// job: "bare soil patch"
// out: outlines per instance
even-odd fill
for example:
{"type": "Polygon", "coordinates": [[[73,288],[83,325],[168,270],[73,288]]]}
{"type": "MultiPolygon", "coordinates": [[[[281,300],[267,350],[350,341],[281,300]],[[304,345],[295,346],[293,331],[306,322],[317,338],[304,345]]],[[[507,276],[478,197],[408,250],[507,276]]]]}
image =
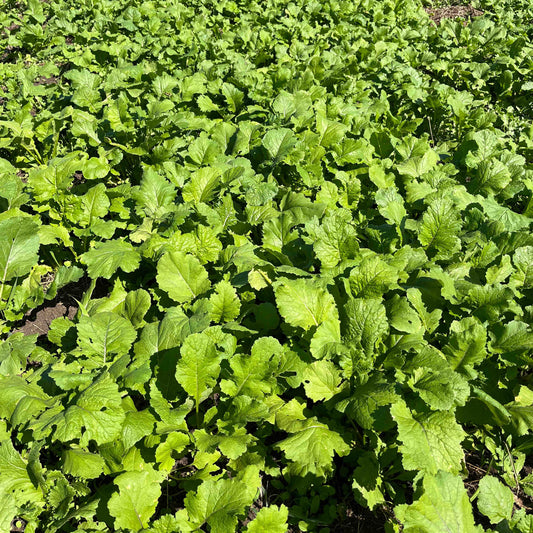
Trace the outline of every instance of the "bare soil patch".
{"type": "Polygon", "coordinates": [[[478,10],[470,6],[459,5],[455,6],[447,6],[439,8],[432,8],[428,7],[424,8],[433,22],[437,25],[444,19],[454,19],[458,18],[467,19],[483,15],[483,11],[478,10]]]}

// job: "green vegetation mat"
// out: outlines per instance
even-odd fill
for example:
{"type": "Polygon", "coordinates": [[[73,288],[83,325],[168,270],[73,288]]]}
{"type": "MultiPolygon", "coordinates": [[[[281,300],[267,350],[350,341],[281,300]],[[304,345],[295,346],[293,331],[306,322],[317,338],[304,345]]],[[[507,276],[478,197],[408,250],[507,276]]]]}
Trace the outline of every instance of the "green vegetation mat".
{"type": "Polygon", "coordinates": [[[0,2],[0,533],[80,532],[311,532],[520,533],[533,532],[533,379],[533,233],[533,4],[528,0],[479,0],[473,6],[424,5],[414,0],[29,0],[0,2]]]}

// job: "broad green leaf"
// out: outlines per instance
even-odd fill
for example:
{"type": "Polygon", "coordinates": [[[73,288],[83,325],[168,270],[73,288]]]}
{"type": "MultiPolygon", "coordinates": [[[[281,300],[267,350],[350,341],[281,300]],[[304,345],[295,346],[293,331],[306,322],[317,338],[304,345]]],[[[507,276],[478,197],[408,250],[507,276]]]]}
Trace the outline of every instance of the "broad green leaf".
{"type": "Polygon", "coordinates": [[[350,272],[349,281],[349,286],[351,294],[354,298],[378,298],[382,297],[384,293],[397,287],[398,272],[394,267],[390,266],[378,257],[368,256],[363,259],[361,263],[350,272]]]}
{"type": "Polygon", "coordinates": [[[51,431],[52,440],[65,442],[79,438],[79,446],[87,446],[92,439],[98,444],[102,444],[113,441],[120,434],[125,416],[122,406],[122,398],[117,386],[108,375],[104,375],[75,396],[64,410],[45,412],[34,425],[37,434],[46,434],[51,431]]]}
{"type": "Polygon", "coordinates": [[[508,355],[526,352],[530,352],[533,348],[533,332],[529,326],[525,323],[517,320],[514,320],[504,325],[500,324],[494,325],[494,333],[491,334],[492,340],[490,347],[493,352],[501,354],[508,355]]]}
{"type": "Polygon", "coordinates": [[[156,462],[160,463],[160,469],[170,472],[174,468],[177,458],[189,443],[190,441],[189,437],[185,433],[179,432],[173,432],[168,434],[165,441],[158,446],[155,453],[156,462]]]}
{"type": "Polygon", "coordinates": [[[378,205],[378,209],[380,213],[386,220],[400,226],[407,213],[404,205],[404,201],[401,195],[393,188],[387,188],[385,189],[381,189],[375,193],[376,204],[378,205]]]}
{"type": "Polygon", "coordinates": [[[244,482],[228,479],[208,479],[201,484],[195,492],[189,492],[185,499],[185,506],[190,520],[194,525],[196,529],[201,529],[203,525],[208,524],[212,533],[225,533],[235,530],[237,523],[237,515],[244,515],[246,506],[250,505],[255,496],[244,482]]]}
{"type": "Polygon", "coordinates": [[[268,152],[271,159],[275,164],[280,162],[290,153],[296,142],[293,131],[285,128],[281,128],[279,129],[274,129],[267,132],[263,138],[262,143],[268,152]]]}
{"type": "Polygon", "coordinates": [[[95,186],[90,188],[88,192],[81,197],[81,212],[77,218],[77,222],[84,227],[89,227],[107,214],[110,206],[110,201],[106,193],[106,186],[102,183],[100,183],[95,186]]]}
{"type": "Polygon", "coordinates": [[[83,315],[77,325],[79,345],[86,357],[101,357],[104,365],[110,359],[110,355],[124,355],[129,351],[136,337],[136,331],[128,320],[111,312],[101,312],[91,316],[83,315]]]}
{"type": "Polygon", "coordinates": [[[392,327],[401,332],[415,334],[422,334],[423,332],[422,324],[417,312],[410,306],[408,300],[397,295],[394,295],[392,299],[387,304],[387,313],[392,327]]]}
{"type": "Polygon", "coordinates": [[[14,448],[10,439],[0,442],[0,495],[8,495],[16,504],[21,505],[28,502],[33,502],[38,503],[43,501],[43,495],[41,489],[38,484],[33,482],[28,465],[14,448]]]}
{"type": "Polygon", "coordinates": [[[341,331],[343,339],[352,346],[359,348],[368,356],[373,356],[379,343],[383,337],[388,332],[389,326],[385,308],[379,299],[350,299],[344,307],[344,311],[341,331]]]}
{"type": "Polygon", "coordinates": [[[135,532],[142,530],[148,527],[150,519],[154,514],[161,492],[161,486],[162,476],[156,472],[151,471],[132,471],[124,473],[115,478],[114,483],[118,488],[118,492],[113,493],[108,503],[109,514],[115,519],[115,528],[135,532]]]}
{"type": "Polygon", "coordinates": [[[333,297],[324,289],[315,285],[312,281],[305,279],[301,279],[291,280],[286,278],[282,278],[275,284],[275,290],[276,302],[281,315],[292,326],[298,326],[307,330],[314,326],[318,326],[325,320],[333,315],[336,316],[337,312],[333,297]]]}
{"type": "Polygon", "coordinates": [[[279,506],[275,505],[271,505],[268,507],[263,507],[252,521],[248,525],[246,531],[248,533],[262,533],[266,532],[271,533],[286,533],[287,530],[288,508],[283,504],[279,506]]]}
{"type": "Polygon", "coordinates": [[[140,254],[131,244],[125,241],[113,240],[99,243],[93,248],[81,256],[82,263],[86,264],[89,276],[94,279],[101,277],[108,279],[120,269],[125,272],[132,272],[138,268],[140,261],[140,254]]]}
{"type": "Polygon", "coordinates": [[[208,203],[213,197],[221,179],[220,173],[220,169],[215,167],[204,167],[192,173],[190,181],[185,186],[182,191],[183,199],[187,202],[191,202],[198,206],[201,203],[208,203]]]}
{"type": "Polygon", "coordinates": [[[103,458],[99,455],[82,450],[82,449],[71,448],[64,451],[62,459],[63,459],[62,471],[66,474],[83,479],[93,479],[99,477],[103,472],[105,463],[103,458]]]}
{"type": "Polygon", "coordinates": [[[3,291],[3,283],[11,280],[16,277],[21,277],[29,273],[32,267],[37,265],[38,259],[39,242],[38,227],[31,219],[20,217],[14,217],[0,221],[0,300],[2,299],[3,291]]]}
{"type": "Polygon", "coordinates": [[[460,477],[449,473],[441,471],[434,476],[430,475],[424,477],[423,487],[424,491],[423,495],[411,505],[400,505],[395,508],[395,514],[404,526],[404,533],[480,533],[484,531],[482,527],[475,526],[472,509],[466,490],[460,477]]]}
{"type": "Polygon", "coordinates": [[[221,381],[221,390],[226,394],[235,397],[241,394],[247,395],[253,398],[261,398],[266,394],[271,392],[273,383],[272,375],[278,368],[281,354],[283,349],[279,341],[271,337],[262,337],[255,341],[251,350],[251,354],[238,354],[232,357],[230,361],[230,365],[232,373],[228,378],[221,381]]]}
{"type": "Polygon", "coordinates": [[[123,309],[121,313],[136,328],[140,327],[144,322],[144,317],[151,307],[151,301],[150,294],[143,289],[136,289],[138,290],[128,292],[124,301],[123,309]]]}
{"type": "Polygon", "coordinates": [[[188,302],[207,291],[210,287],[207,271],[200,263],[197,258],[189,254],[182,252],[166,252],[159,261],[157,267],[157,281],[161,289],[167,292],[171,298],[180,303],[188,302]]]}
{"type": "Polygon", "coordinates": [[[25,335],[22,332],[14,333],[4,341],[0,341],[0,375],[7,376],[14,376],[19,374],[26,369],[27,362],[27,358],[35,348],[36,339],[36,335],[25,335]]]}
{"type": "Polygon", "coordinates": [[[371,429],[375,420],[374,412],[381,407],[390,405],[398,400],[398,395],[395,393],[393,385],[385,380],[379,374],[373,373],[366,383],[357,386],[350,397],[336,405],[336,409],[342,412],[348,412],[355,420],[360,425],[366,429],[371,429]]]}
{"type": "Polygon", "coordinates": [[[516,270],[511,277],[511,281],[524,289],[529,289],[533,288],[533,246],[525,246],[516,249],[513,258],[513,263],[516,268],[516,270]]]}
{"type": "Polygon", "coordinates": [[[220,362],[223,354],[218,352],[215,345],[209,336],[204,333],[195,333],[186,338],[181,348],[181,356],[177,364],[176,371],[176,379],[186,392],[195,402],[197,410],[200,402],[204,400],[211,389],[215,384],[220,372],[220,362]]]}
{"type": "Polygon", "coordinates": [[[13,520],[17,515],[18,511],[18,507],[12,495],[8,492],[3,490],[0,494],[0,527],[2,531],[10,531],[13,520]]]}
{"type": "Polygon", "coordinates": [[[145,436],[152,434],[156,420],[155,418],[147,408],[141,411],[131,410],[126,412],[126,416],[123,425],[121,439],[126,449],[130,448],[145,436]]]}
{"type": "Polygon", "coordinates": [[[511,490],[495,477],[487,475],[480,480],[479,485],[479,492],[477,502],[477,507],[482,514],[488,517],[492,524],[497,524],[506,519],[510,520],[513,512],[514,500],[513,494],[511,490]]]}
{"type": "Polygon", "coordinates": [[[461,227],[461,223],[456,209],[450,201],[446,199],[435,199],[429,206],[423,216],[419,229],[418,239],[424,248],[430,251],[434,254],[436,259],[447,258],[449,257],[460,248],[460,240],[457,235],[461,227]]]}
{"type": "Polygon", "coordinates": [[[215,288],[216,292],[210,297],[210,316],[213,321],[218,323],[231,321],[238,317],[240,310],[240,302],[235,289],[228,281],[220,281],[215,288]]]}
{"type": "Polygon", "coordinates": [[[323,360],[317,361],[307,366],[303,373],[305,391],[307,396],[314,401],[321,401],[330,399],[341,390],[339,386],[341,382],[340,372],[334,363],[330,361],[323,360]]]}
{"type": "Polygon", "coordinates": [[[421,471],[428,474],[435,474],[440,470],[455,473],[459,473],[461,466],[461,462],[464,456],[461,443],[465,436],[463,429],[456,421],[453,412],[438,411],[429,413],[413,414],[403,401],[394,404],[391,408],[391,413],[398,426],[399,439],[401,443],[400,450],[402,457],[402,464],[406,470],[412,470],[421,471]]]}
{"type": "Polygon", "coordinates": [[[173,210],[174,202],[176,195],[176,189],[167,179],[159,174],[153,169],[149,167],[145,169],[139,190],[132,195],[137,202],[144,210],[147,216],[158,219],[162,217],[173,210]]]}
{"type": "Polygon", "coordinates": [[[305,476],[308,472],[319,476],[331,472],[333,457],[335,453],[341,456],[348,454],[350,450],[350,446],[344,440],[339,433],[330,429],[326,424],[320,422],[315,418],[295,422],[290,430],[291,436],[277,443],[274,447],[284,452],[285,457],[295,465],[290,465],[291,471],[298,475],[305,476]]]}
{"type": "Polygon", "coordinates": [[[455,321],[451,324],[447,341],[442,350],[453,369],[459,371],[473,367],[478,363],[484,360],[486,356],[486,343],[487,339],[486,330],[482,325],[479,320],[474,317],[468,317],[459,321],[455,321]]]}

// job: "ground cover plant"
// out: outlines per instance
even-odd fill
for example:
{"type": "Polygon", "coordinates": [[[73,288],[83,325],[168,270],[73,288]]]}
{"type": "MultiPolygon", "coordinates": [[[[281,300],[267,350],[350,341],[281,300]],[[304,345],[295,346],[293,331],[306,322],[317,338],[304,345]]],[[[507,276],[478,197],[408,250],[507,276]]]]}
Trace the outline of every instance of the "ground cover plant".
{"type": "Polygon", "coordinates": [[[528,0],[481,1],[463,8],[407,0],[194,0],[0,1],[0,532],[170,532],[401,531],[417,533],[532,532],[533,317],[533,125],[533,8],[528,0]]]}

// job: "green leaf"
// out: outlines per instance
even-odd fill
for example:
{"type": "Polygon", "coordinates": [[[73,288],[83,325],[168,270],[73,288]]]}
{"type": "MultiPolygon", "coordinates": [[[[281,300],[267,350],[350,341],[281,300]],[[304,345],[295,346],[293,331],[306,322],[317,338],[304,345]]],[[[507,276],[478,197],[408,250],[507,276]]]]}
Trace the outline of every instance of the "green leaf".
{"type": "Polygon", "coordinates": [[[433,201],[425,212],[422,219],[419,229],[418,239],[424,248],[434,253],[436,259],[445,259],[449,257],[460,248],[460,240],[457,235],[462,226],[456,209],[449,200],[439,198],[433,201]]]}
{"type": "Polygon", "coordinates": [[[94,279],[101,277],[108,279],[120,269],[125,272],[132,272],[137,269],[140,263],[140,255],[130,243],[123,241],[115,240],[111,240],[96,244],[96,246],[81,256],[82,263],[86,264],[89,276],[94,279]]]}
{"type": "Polygon", "coordinates": [[[404,205],[404,201],[401,195],[393,188],[387,188],[385,189],[381,189],[375,193],[376,204],[378,205],[378,209],[380,213],[386,220],[400,226],[407,213],[404,205]]]}
{"type": "Polygon", "coordinates": [[[181,432],[173,432],[168,434],[165,441],[157,447],[155,454],[156,462],[160,463],[160,469],[170,472],[174,467],[178,456],[190,442],[189,436],[181,432]]]}
{"type": "Polygon", "coordinates": [[[211,320],[218,323],[231,321],[238,317],[240,310],[240,302],[235,289],[228,281],[222,281],[217,284],[215,290],[217,291],[210,297],[210,314],[211,320]]]}
{"type": "Polygon", "coordinates": [[[488,517],[492,524],[497,524],[504,520],[510,520],[513,512],[514,500],[513,494],[511,490],[495,477],[487,475],[480,480],[478,489],[479,491],[477,502],[477,507],[482,514],[488,517]]]}
{"type": "Polygon", "coordinates": [[[63,459],[62,471],[66,474],[85,479],[93,479],[99,477],[103,472],[105,463],[103,458],[99,455],[82,450],[82,449],[71,448],[64,451],[62,459],[63,459]]]}
{"type": "Polygon", "coordinates": [[[268,152],[271,159],[276,164],[280,162],[290,153],[296,142],[294,134],[291,130],[284,128],[274,129],[267,132],[263,138],[262,143],[268,152]]]}
{"type": "Polygon", "coordinates": [[[43,501],[43,496],[41,490],[37,484],[33,482],[29,472],[28,465],[14,448],[11,440],[6,440],[0,443],[0,494],[9,496],[18,506],[28,502],[39,502],[43,501]]]}
{"type": "Polygon", "coordinates": [[[306,367],[303,373],[304,385],[307,396],[314,401],[321,401],[330,399],[341,390],[339,386],[341,382],[340,372],[334,363],[330,361],[323,360],[317,361],[306,367]]]}
{"type": "Polygon", "coordinates": [[[305,476],[308,472],[320,476],[331,472],[333,457],[335,453],[341,456],[348,454],[350,450],[350,446],[345,441],[340,434],[332,430],[325,424],[313,418],[302,421],[294,421],[289,428],[291,435],[287,438],[277,443],[274,447],[284,452],[286,458],[295,464],[289,466],[290,470],[297,475],[305,476]]]}
{"type": "Polygon", "coordinates": [[[147,216],[158,219],[170,212],[174,209],[174,202],[176,195],[176,189],[168,180],[159,174],[153,169],[149,167],[145,169],[139,190],[134,193],[133,197],[144,210],[147,216]]]}
{"type": "Polygon", "coordinates": [[[136,532],[147,528],[150,520],[154,513],[161,493],[161,486],[162,476],[158,473],[151,471],[132,471],[124,473],[115,478],[114,483],[118,488],[118,492],[113,493],[108,503],[108,508],[111,515],[115,520],[115,528],[136,532]]]}
{"type": "Polygon", "coordinates": [[[182,252],[167,252],[160,259],[157,266],[157,281],[161,289],[167,292],[171,298],[180,303],[188,302],[207,291],[210,287],[207,271],[200,263],[196,257],[182,252]]]}
{"type": "Polygon", "coordinates": [[[380,298],[384,293],[397,287],[398,272],[395,268],[390,266],[378,257],[369,256],[364,258],[360,264],[350,272],[349,285],[351,295],[355,298],[380,298]]]}
{"type": "Polygon", "coordinates": [[[102,183],[100,183],[95,186],[90,188],[88,192],[81,197],[82,210],[77,218],[77,222],[84,227],[89,227],[100,218],[104,217],[108,212],[110,205],[110,201],[106,193],[106,186],[102,183]]]}
{"type": "Polygon", "coordinates": [[[286,278],[281,278],[275,285],[275,290],[276,302],[281,315],[291,325],[296,327],[298,326],[307,330],[314,326],[318,326],[325,320],[333,315],[338,315],[333,297],[324,289],[315,285],[312,281],[304,279],[291,280],[286,278]]]}
{"type": "Polygon", "coordinates": [[[208,479],[202,483],[196,491],[189,492],[185,499],[185,505],[190,520],[196,529],[201,529],[203,525],[208,524],[212,533],[227,533],[236,529],[238,515],[243,515],[246,506],[250,505],[255,495],[251,493],[247,485],[239,481],[227,479],[208,479]]]}
{"type": "Polygon", "coordinates": [[[137,335],[135,329],[128,320],[111,312],[100,312],[90,317],[85,315],[82,316],[77,326],[78,334],[78,343],[85,356],[90,357],[101,357],[104,365],[110,359],[109,355],[123,355],[128,353],[137,335]]]}
{"type": "Polygon", "coordinates": [[[0,221],[0,301],[3,294],[3,283],[11,280],[16,277],[22,277],[29,273],[32,267],[37,265],[39,245],[38,227],[31,219],[22,217],[13,217],[0,221]]]}
{"type": "Polygon", "coordinates": [[[504,325],[500,324],[494,325],[494,333],[491,333],[492,341],[489,346],[493,352],[505,355],[517,354],[533,350],[533,332],[529,326],[525,323],[517,320],[514,320],[504,325]]]}
{"type": "Polygon", "coordinates": [[[281,506],[273,505],[261,508],[256,516],[248,525],[246,531],[248,533],[262,533],[266,532],[271,533],[286,533],[287,529],[288,509],[283,503],[281,506]]]}
{"type": "Polygon", "coordinates": [[[351,299],[344,305],[344,313],[342,323],[342,336],[344,341],[352,346],[360,349],[369,357],[373,356],[382,338],[389,331],[389,326],[385,308],[379,299],[351,299]]]}
{"type": "Polygon", "coordinates": [[[120,434],[125,416],[122,406],[122,399],[116,383],[112,381],[109,375],[105,374],[74,397],[64,410],[45,412],[33,426],[38,434],[47,434],[51,432],[53,441],[67,441],[79,438],[79,446],[87,446],[92,439],[99,445],[112,441],[120,434]]]}
{"type": "Polygon", "coordinates": [[[529,289],[533,288],[533,246],[525,246],[516,249],[513,258],[513,263],[516,268],[516,272],[511,277],[511,281],[517,284],[524,289],[529,289]]]}
{"type": "Polygon", "coordinates": [[[213,197],[221,179],[221,172],[219,168],[213,167],[203,167],[193,173],[189,182],[184,187],[182,192],[183,198],[186,202],[191,202],[198,206],[201,203],[208,203],[213,197]]]}
{"type": "Polygon", "coordinates": [[[205,399],[216,382],[220,372],[220,362],[222,358],[222,354],[217,352],[215,345],[209,336],[204,333],[195,333],[186,338],[181,348],[181,357],[177,364],[176,371],[176,379],[190,397],[194,399],[198,411],[198,404],[205,399]]]}
{"type": "Polygon", "coordinates": [[[448,339],[446,344],[443,348],[443,352],[454,370],[460,371],[466,368],[472,368],[486,358],[486,343],[487,339],[486,330],[477,318],[473,317],[468,317],[459,321],[453,321],[450,327],[448,339]]]}
{"type": "Polygon", "coordinates": [[[139,289],[128,292],[125,299],[122,314],[133,326],[137,328],[144,324],[144,317],[151,307],[151,301],[150,294],[143,289],[139,289]]]}
{"type": "Polygon", "coordinates": [[[283,349],[279,341],[271,337],[262,337],[254,342],[250,354],[237,354],[231,358],[230,365],[232,372],[229,378],[221,381],[221,390],[226,394],[235,397],[241,394],[260,399],[272,390],[272,375],[278,368],[281,354],[283,349]]]}
{"type": "Polygon", "coordinates": [[[395,508],[395,514],[404,526],[404,533],[482,533],[484,528],[475,526],[472,509],[466,490],[460,477],[446,472],[440,472],[434,476],[429,475],[424,477],[423,487],[424,491],[423,495],[411,505],[400,505],[395,508]]]}
{"type": "Polygon", "coordinates": [[[394,404],[391,408],[391,413],[398,426],[399,441],[401,441],[400,450],[402,454],[402,463],[405,469],[420,471],[429,474],[435,474],[440,470],[455,473],[459,473],[464,455],[461,443],[465,436],[463,429],[457,423],[453,412],[438,411],[429,413],[413,414],[403,401],[394,404]]]}

